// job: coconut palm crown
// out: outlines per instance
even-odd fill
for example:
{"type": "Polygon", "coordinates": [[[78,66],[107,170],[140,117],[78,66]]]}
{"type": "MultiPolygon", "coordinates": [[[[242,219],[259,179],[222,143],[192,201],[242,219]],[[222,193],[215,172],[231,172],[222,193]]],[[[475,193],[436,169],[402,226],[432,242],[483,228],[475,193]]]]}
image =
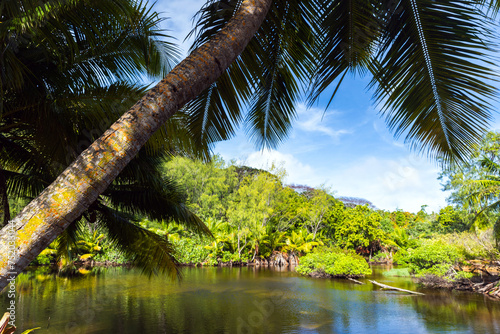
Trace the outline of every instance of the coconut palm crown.
{"type": "MultiPolygon", "coordinates": [[[[205,145],[231,137],[237,125],[244,120],[248,134],[261,147],[273,146],[286,137],[295,116],[295,103],[307,92],[311,104],[329,87],[336,89],[348,73],[373,74],[372,89],[390,128],[398,136],[403,135],[412,148],[446,160],[462,159],[470,152],[469,145],[479,140],[491,116],[491,104],[496,95],[492,82],[496,77],[493,60],[494,23],[485,13],[497,13],[498,3],[485,4],[467,0],[451,1],[409,0],[396,1],[242,0],[209,1],[202,9],[197,22],[196,41],[192,52],[86,150],[47,188],[17,216],[13,223],[22,240],[17,247],[18,258],[12,268],[18,272],[39,252],[97,199],[139,151],[153,133],[178,114],[188,118],[189,130],[196,142],[205,145]]],[[[0,287],[5,286],[8,272],[6,255],[0,257],[0,287]]],[[[2,229],[0,236],[7,241],[9,230],[2,229]]],[[[1,246],[1,254],[7,254],[7,243],[1,246]]],[[[44,13],[44,8],[37,7],[37,17],[44,13]]]]}

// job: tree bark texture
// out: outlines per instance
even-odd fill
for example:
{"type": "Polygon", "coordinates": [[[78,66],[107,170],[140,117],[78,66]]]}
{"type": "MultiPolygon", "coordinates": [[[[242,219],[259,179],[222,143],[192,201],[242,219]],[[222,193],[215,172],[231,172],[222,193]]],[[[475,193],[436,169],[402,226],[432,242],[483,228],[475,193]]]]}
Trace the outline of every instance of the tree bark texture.
{"type": "Polygon", "coordinates": [[[157,85],[152,89],[73,162],[61,175],[4,228],[0,232],[0,289],[6,286],[9,279],[15,277],[73,221],[83,213],[109,185],[135,155],[157,129],[186,103],[207,88],[219,77],[244,49],[264,20],[272,0],[244,0],[238,11],[222,30],[209,41],[194,51],[178,65],[157,85]],[[11,240],[15,240],[15,250],[13,244],[11,240]]]}

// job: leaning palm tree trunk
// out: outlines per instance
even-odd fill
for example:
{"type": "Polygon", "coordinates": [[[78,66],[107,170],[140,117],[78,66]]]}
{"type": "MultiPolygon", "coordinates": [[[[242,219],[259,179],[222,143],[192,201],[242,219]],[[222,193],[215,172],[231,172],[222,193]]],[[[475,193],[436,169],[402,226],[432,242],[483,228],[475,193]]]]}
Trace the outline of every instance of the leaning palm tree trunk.
{"type": "Polygon", "coordinates": [[[244,0],[236,14],[221,31],[209,41],[194,51],[176,67],[73,162],[61,175],[6,226],[0,232],[0,289],[6,286],[9,279],[15,277],[73,221],[81,215],[97,198],[138,152],[152,134],[166,121],[185,104],[211,85],[241,53],[263,21],[273,0],[244,0]]]}

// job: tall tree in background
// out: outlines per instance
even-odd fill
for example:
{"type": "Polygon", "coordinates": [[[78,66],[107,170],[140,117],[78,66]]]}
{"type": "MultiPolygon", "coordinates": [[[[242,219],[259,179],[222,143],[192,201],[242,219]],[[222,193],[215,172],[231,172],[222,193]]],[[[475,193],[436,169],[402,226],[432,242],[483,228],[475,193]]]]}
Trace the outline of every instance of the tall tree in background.
{"type": "MultiPolygon", "coordinates": [[[[0,265],[3,285],[8,271],[19,272],[97,198],[136,154],[149,137],[187,103],[199,96],[181,112],[190,116],[190,132],[199,143],[207,143],[231,137],[235,127],[244,116],[242,110],[247,101],[250,108],[246,117],[248,133],[260,147],[273,146],[285,137],[295,116],[294,105],[308,80],[313,79],[311,101],[332,84],[338,84],[347,73],[371,71],[377,99],[381,102],[388,125],[398,136],[405,134],[407,143],[414,149],[425,150],[431,157],[442,156],[447,160],[468,155],[470,144],[476,142],[488,125],[490,101],[496,90],[485,82],[495,76],[492,64],[487,62],[493,37],[487,20],[476,3],[465,1],[436,2],[428,0],[378,1],[264,0],[226,1],[210,1],[201,11],[195,50],[85,151],[47,188],[17,216],[13,223],[17,232],[17,259],[9,266],[7,238],[12,229],[3,228],[0,265]]],[[[19,20],[4,20],[2,15],[2,27],[12,30],[19,20]]],[[[44,17],[45,7],[36,7],[38,17],[44,17]]]]}

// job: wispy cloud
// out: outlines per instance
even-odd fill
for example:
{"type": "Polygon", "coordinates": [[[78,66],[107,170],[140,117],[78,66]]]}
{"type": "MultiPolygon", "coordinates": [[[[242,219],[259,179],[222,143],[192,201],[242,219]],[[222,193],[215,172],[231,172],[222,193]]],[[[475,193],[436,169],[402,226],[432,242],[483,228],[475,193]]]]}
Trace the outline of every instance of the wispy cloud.
{"type": "Polygon", "coordinates": [[[193,27],[193,23],[192,19],[195,14],[203,5],[207,1],[203,0],[192,0],[188,1],[182,0],[170,0],[168,1],[160,1],[156,2],[154,8],[160,13],[160,17],[167,18],[167,19],[163,21],[161,25],[163,29],[168,29],[170,34],[177,39],[177,42],[181,47],[186,56],[188,50],[192,43],[192,39],[185,41],[184,40],[193,27]]]}
{"type": "Polygon", "coordinates": [[[330,120],[339,112],[332,111],[328,111],[325,113],[323,109],[317,108],[307,108],[303,103],[297,105],[297,109],[299,117],[296,126],[299,129],[304,131],[317,133],[329,136],[336,141],[338,141],[342,135],[352,133],[352,131],[345,129],[335,129],[327,124],[332,121],[330,120]]]}

